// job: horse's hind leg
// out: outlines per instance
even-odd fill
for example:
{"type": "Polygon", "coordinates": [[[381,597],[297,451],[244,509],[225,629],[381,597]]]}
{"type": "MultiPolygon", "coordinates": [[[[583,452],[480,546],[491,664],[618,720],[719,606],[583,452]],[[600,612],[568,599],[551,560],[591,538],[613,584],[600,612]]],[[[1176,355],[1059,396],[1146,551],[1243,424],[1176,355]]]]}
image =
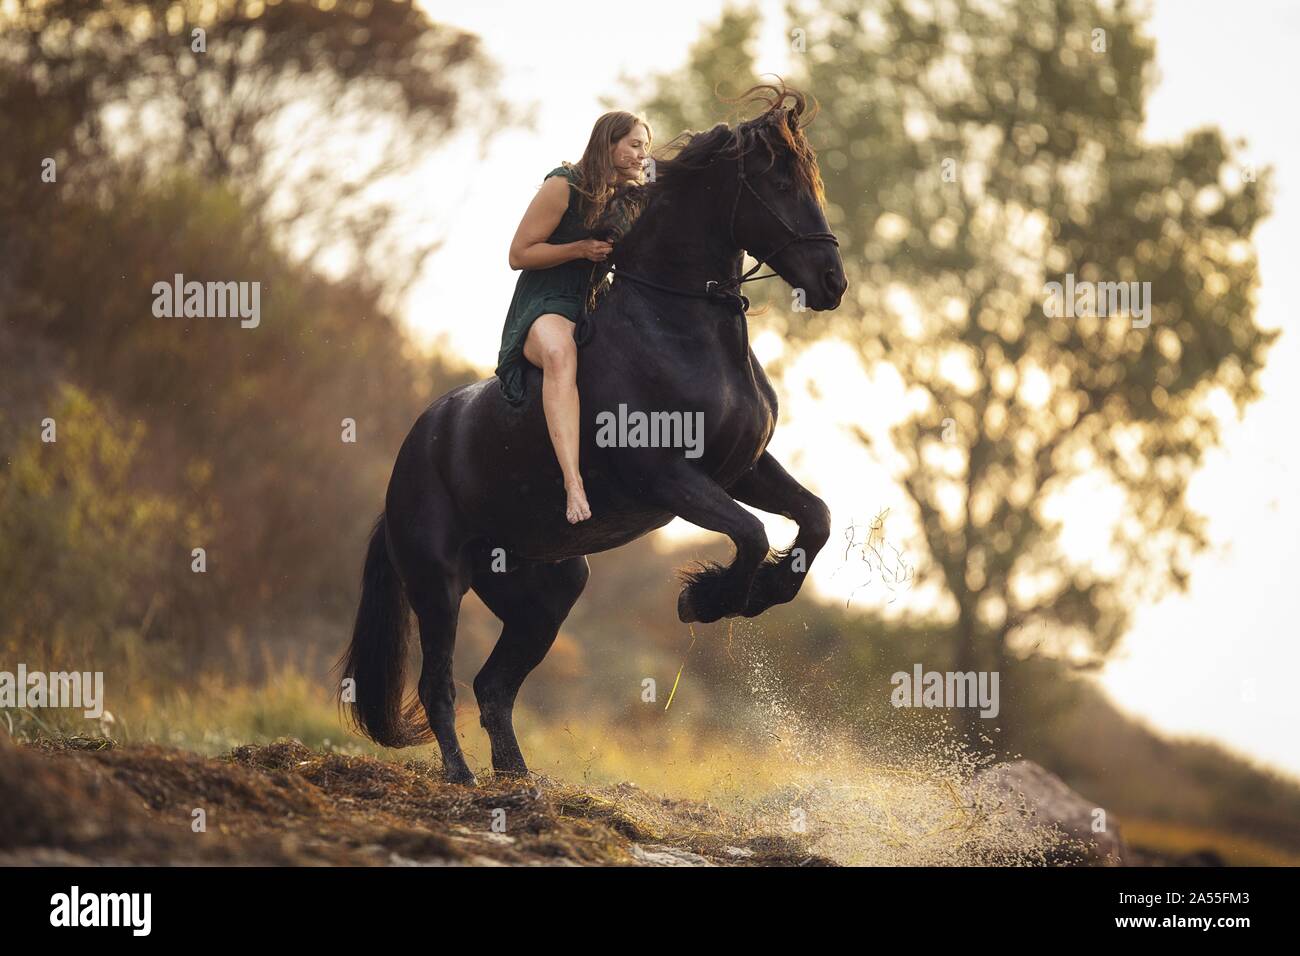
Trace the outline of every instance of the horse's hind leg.
{"type": "Polygon", "coordinates": [[[418,684],[418,698],[441,752],[445,777],[449,782],[472,784],[476,781],[463,756],[455,726],[455,689],[452,672],[452,661],[461,600],[468,589],[471,574],[469,561],[446,517],[450,506],[441,494],[427,495],[427,485],[419,507],[401,512],[390,495],[388,527],[399,572],[403,578],[409,603],[418,618],[422,656],[421,674],[418,684]],[[400,521],[391,520],[395,514],[403,515],[400,521]]]}
{"type": "Polygon", "coordinates": [[[481,567],[475,570],[472,586],[487,607],[505,624],[497,644],[473,683],[480,708],[480,721],[490,738],[493,768],[500,774],[523,775],[528,771],[514,733],[512,715],[515,698],[526,676],[542,661],[552,645],[560,627],[585,586],[590,572],[586,557],[576,557],[553,563],[529,562],[504,574],[481,567]]]}
{"type": "Polygon", "coordinates": [[[418,618],[422,653],[422,667],[418,687],[419,698],[440,748],[446,780],[456,783],[475,784],[475,778],[464,758],[455,727],[455,687],[452,672],[452,662],[460,603],[465,590],[459,575],[447,575],[436,572],[428,574],[430,580],[419,586],[419,597],[413,588],[408,591],[412,606],[418,618]]]}

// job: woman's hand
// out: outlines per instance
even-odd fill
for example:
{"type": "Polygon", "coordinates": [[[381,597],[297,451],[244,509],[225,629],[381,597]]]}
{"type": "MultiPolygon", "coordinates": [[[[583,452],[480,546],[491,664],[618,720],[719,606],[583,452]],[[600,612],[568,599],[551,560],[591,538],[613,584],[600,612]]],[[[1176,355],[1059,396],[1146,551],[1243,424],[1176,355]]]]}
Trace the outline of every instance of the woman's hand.
{"type": "Polygon", "coordinates": [[[576,258],[584,258],[596,262],[604,261],[612,250],[612,243],[597,239],[587,239],[577,241],[573,244],[578,254],[576,258]]]}

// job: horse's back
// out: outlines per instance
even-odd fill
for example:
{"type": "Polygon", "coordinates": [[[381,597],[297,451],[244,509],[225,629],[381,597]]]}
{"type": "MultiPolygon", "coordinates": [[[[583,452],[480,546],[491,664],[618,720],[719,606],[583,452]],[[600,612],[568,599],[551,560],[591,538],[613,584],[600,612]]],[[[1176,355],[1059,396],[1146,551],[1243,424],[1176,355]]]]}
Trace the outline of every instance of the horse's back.
{"type": "Polygon", "coordinates": [[[417,422],[407,441],[435,472],[467,540],[476,539],[526,559],[554,560],[616,548],[668,523],[673,515],[638,502],[602,464],[595,448],[583,448],[583,473],[594,517],[573,526],[564,517],[565,496],[563,479],[547,429],[540,393],[540,371],[530,366],[525,375],[524,400],[517,406],[507,401],[495,377],[455,388],[432,402],[417,422]]]}
{"type": "Polygon", "coordinates": [[[579,352],[578,387],[582,412],[580,454],[583,480],[594,517],[571,526],[564,517],[565,489],[542,406],[542,370],[525,363],[522,402],[510,404],[495,377],[454,388],[430,404],[408,438],[437,472],[465,533],[497,544],[524,557],[553,560],[615,548],[668,523],[674,514],[654,505],[647,486],[664,466],[663,458],[683,451],[664,448],[604,447],[597,443],[597,416],[628,408],[698,415],[708,430],[693,464],[728,489],[761,457],[775,426],[776,395],[748,345],[745,318],[708,311],[698,318],[713,330],[701,339],[697,322],[659,311],[642,295],[616,285],[591,317],[595,337],[579,352]]]}

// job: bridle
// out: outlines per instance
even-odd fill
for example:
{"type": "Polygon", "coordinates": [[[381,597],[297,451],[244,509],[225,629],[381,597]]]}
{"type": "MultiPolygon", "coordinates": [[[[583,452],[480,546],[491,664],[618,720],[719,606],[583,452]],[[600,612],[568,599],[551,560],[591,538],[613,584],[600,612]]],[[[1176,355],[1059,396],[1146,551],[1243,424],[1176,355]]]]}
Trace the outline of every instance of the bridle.
{"type": "Polygon", "coordinates": [[[743,313],[749,309],[749,299],[740,292],[740,287],[744,283],[778,276],[775,271],[759,276],[753,275],[771,259],[795,243],[809,241],[827,241],[839,246],[836,236],[829,232],[798,233],[786,219],[763,198],[750,182],[746,174],[744,164],[745,153],[741,152],[737,158],[738,180],[730,217],[729,232],[733,247],[742,248],[735,236],[735,223],[742,193],[746,188],[781,226],[788,238],[775,249],[761,256],[754,256],[757,264],[742,276],[734,275],[723,282],[708,279],[702,292],[671,287],[615,268],[611,274],[616,279],[621,278],[662,291],[684,296],[717,300],[735,304],[743,313]]]}
{"type": "MultiPolygon", "coordinates": [[[[785,242],[770,252],[762,256],[755,256],[757,264],[741,277],[733,277],[728,281],[727,286],[734,284],[738,288],[741,283],[774,277],[778,274],[774,272],[760,276],[753,275],[769,260],[793,244],[803,241],[828,241],[838,246],[838,238],[831,232],[799,233],[768,203],[749,181],[744,168],[744,152],[738,158],[738,183],[731,214],[729,230],[732,243],[739,248],[741,244],[736,240],[734,229],[740,198],[743,190],[748,189],[752,195],[771,215],[785,231],[787,238],[785,242]]],[[[705,284],[707,289],[715,280],[705,284]]]]}

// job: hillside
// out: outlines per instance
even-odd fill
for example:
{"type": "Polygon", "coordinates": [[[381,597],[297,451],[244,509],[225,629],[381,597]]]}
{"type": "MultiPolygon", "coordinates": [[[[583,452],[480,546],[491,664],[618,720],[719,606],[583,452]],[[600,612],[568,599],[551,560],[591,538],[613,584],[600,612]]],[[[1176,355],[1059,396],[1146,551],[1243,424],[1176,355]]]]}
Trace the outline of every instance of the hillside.
{"type": "MultiPolygon", "coordinates": [[[[548,780],[488,780],[475,789],[442,783],[431,766],[414,760],[399,765],[370,757],[314,752],[297,741],[241,746],[217,759],[152,745],[121,747],[103,739],[67,738],[18,747],[0,734],[0,865],[136,864],[365,865],[832,866],[850,862],[945,864],[1044,865],[1078,862],[1074,840],[1025,824],[1025,819],[1055,813],[1046,798],[1027,815],[1009,812],[1006,803],[936,781],[900,775],[897,787],[868,787],[883,816],[872,824],[869,799],[853,803],[808,790],[776,793],[742,808],[659,798],[629,784],[589,789],[548,780]],[[952,793],[957,812],[928,826],[943,791],[952,793]],[[797,833],[789,821],[805,813],[808,827],[797,833]]],[[[1130,864],[1218,863],[1211,854],[1178,859],[1125,849],[1130,864]]]]}

